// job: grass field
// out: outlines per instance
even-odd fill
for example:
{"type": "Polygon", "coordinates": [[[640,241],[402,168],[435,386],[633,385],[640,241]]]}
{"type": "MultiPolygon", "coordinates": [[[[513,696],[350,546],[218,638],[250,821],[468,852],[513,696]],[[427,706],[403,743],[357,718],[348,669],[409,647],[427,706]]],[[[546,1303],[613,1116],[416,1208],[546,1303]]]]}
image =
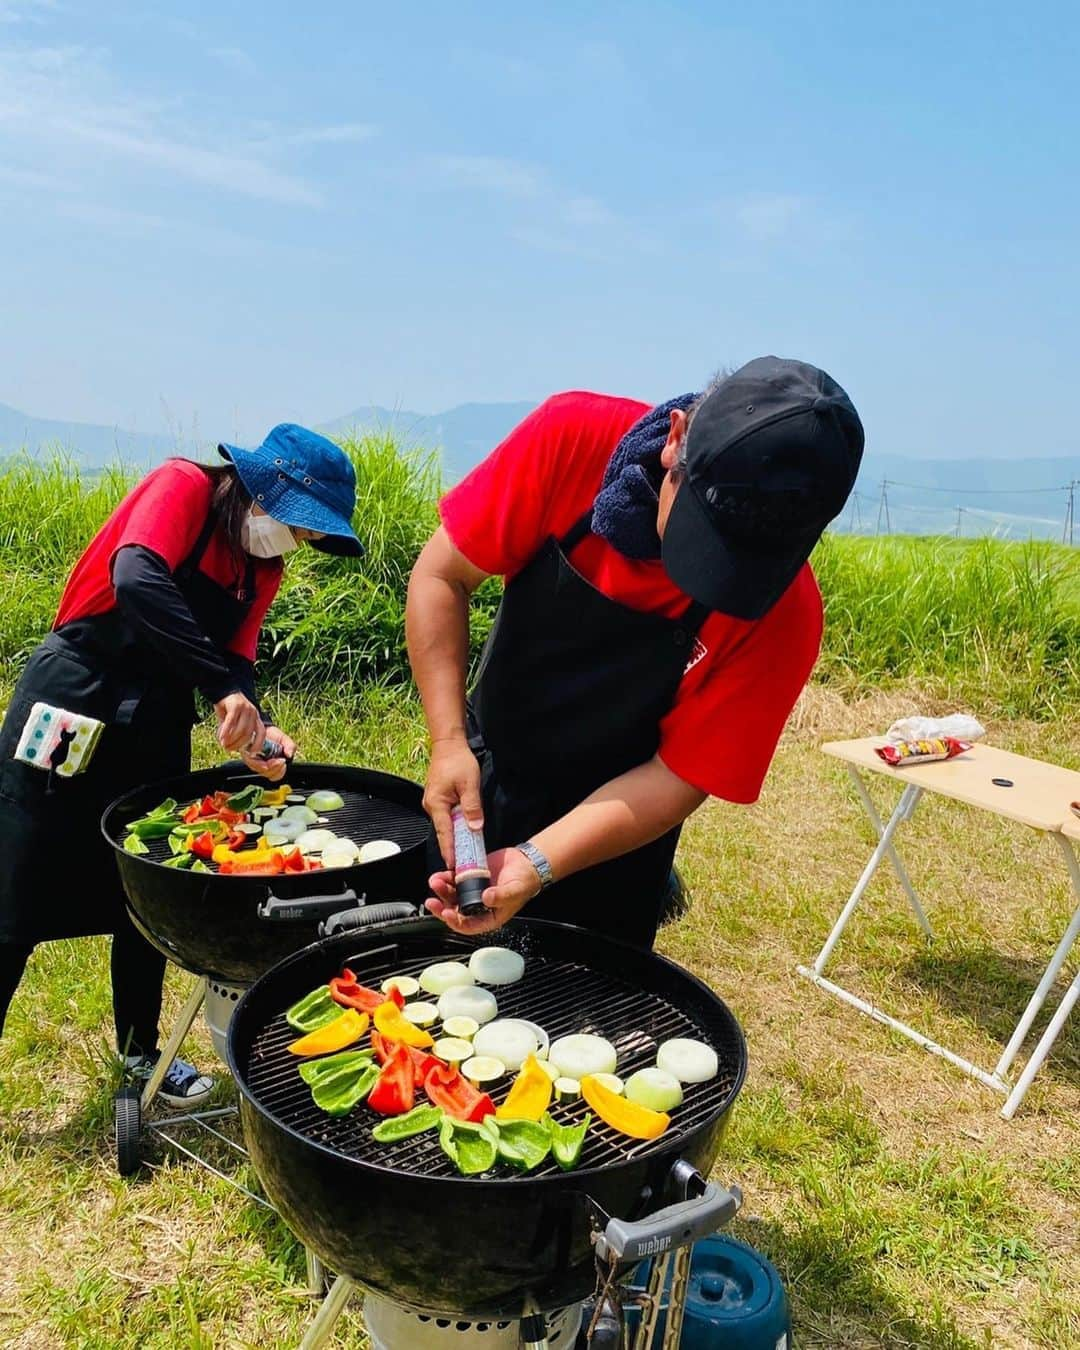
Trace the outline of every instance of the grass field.
{"type": "MultiPolygon", "coordinates": [[[[841,768],[817,750],[826,737],[881,732],[898,714],[971,709],[987,722],[994,742],[1080,768],[1080,620],[1076,554],[1050,545],[827,537],[814,558],[827,604],[826,642],[816,681],[793,717],[759,804],[747,809],[709,802],[686,828],[679,858],[696,894],[691,914],[661,934],[660,945],[727,999],[747,1033],[752,1066],[715,1171],[746,1191],[738,1231],[777,1261],[794,1304],[797,1345],[825,1350],[969,1350],[1080,1346],[1080,1019],[1073,1016],[1015,1121],[1005,1124],[990,1091],[805,983],[794,969],[817,951],[873,840],[841,768]]],[[[30,1349],[292,1347],[312,1314],[299,1247],[273,1216],[177,1156],[158,1154],[146,1175],[128,1184],[115,1177],[109,1138],[113,1077],[104,939],[46,945],[35,953],[0,1045],[0,1346],[30,1349]]],[[[927,947],[892,876],[882,872],[834,958],[838,978],[979,1062],[994,1062],[1071,910],[1064,872],[1048,840],[933,799],[906,828],[904,853],[938,933],[927,947]]],[[[361,482],[359,516],[370,553],[361,566],[299,553],[269,622],[260,666],[281,685],[271,704],[308,759],[377,766],[422,779],[426,760],[420,718],[408,690],[401,627],[404,578],[434,519],[434,468],[377,437],[351,446],[361,482]]],[[[0,474],[0,708],[25,655],[49,625],[64,578],[83,544],[127,486],[121,474],[80,486],[62,465],[47,472],[17,464],[0,474]]],[[[474,608],[474,643],[487,631],[499,591],[491,582],[474,608]]],[[[340,1326],[338,1344],[363,1347],[362,1319],[354,1308],[340,1326]]],[[[176,1013],[191,978],[171,970],[167,1012],[176,1013]]],[[[189,1049],[202,1062],[212,1062],[209,1037],[199,1022],[189,1049]]],[[[198,741],[200,762],[215,762],[205,727],[198,741]]]]}
{"type": "MultiPolygon", "coordinates": [[[[943,1350],[1080,1345],[1080,1258],[1076,1234],[1080,1186],[1080,1030],[1074,1017],[1014,1122],[1001,1121],[996,1097],[909,1043],[812,989],[793,970],[814,952],[870,848],[869,829],[840,769],[815,749],[824,736],[868,733],[933,700],[911,691],[847,704],[829,690],[811,690],[798,711],[759,803],[750,809],[710,803],[690,822],[680,857],[696,893],[692,913],[662,934],[660,947],[708,981],[729,1002],[747,1033],[752,1065],[715,1173],[744,1187],[746,1202],[737,1230],[777,1262],[793,1302],[799,1347],[943,1350]]],[[[297,1343],[313,1309],[303,1292],[303,1254],[275,1219],[190,1162],[159,1154],[145,1178],[126,1184],[114,1175],[108,1137],[111,1079],[106,1057],[108,994],[102,939],[39,948],[13,1009],[0,1058],[0,1345],[29,1349],[134,1347],[289,1347],[297,1343]]],[[[896,884],[883,873],[840,948],[838,968],[852,985],[979,1061],[993,1061],[1071,907],[1060,862],[1045,840],[933,800],[909,828],[904,850],[939,934],[931,949],[922,942],[896,884]]],[[[311,758],[363,763],[419,776],[424,760],[416,708],[397,691],[381,689],[353,708],[282,695],[276,702],[311,758]]],[[[1080,725],[993,724],[995,742],[1080,765],[1080,725]]],[[[359,1310],[339,1323],[338,1345],[364,1346],[359,1310]]],[[[191,978],[171,971],[168,1003],[175,1012],[191,978]]],[[[200,1062],[214,1058],[201,1022],[192,1043],[200,1062]]]]}

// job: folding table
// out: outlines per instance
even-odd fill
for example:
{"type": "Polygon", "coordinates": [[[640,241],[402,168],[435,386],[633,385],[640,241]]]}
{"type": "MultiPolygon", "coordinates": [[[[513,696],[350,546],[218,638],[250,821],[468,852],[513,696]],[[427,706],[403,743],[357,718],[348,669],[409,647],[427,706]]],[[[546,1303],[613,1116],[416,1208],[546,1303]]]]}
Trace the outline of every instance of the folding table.
{"type": "Polygon", "coordinates": [[[885,744],[883,736],[823,744],[823,752],[844,762],[879,841],[813,965],[798,967],[799,973],[861,1011],[901,1033],[1007,1098],[1001,1114],[1011,1119],[1080,996],[1080,971],[1074,978],[1014,1086],[1007,1079],[1008,1072],[1080,934],[1080,867],[1072,840],[1080,840],[1080,821],[1070,813],[1070,802],[1080,801],[1080,773],[979,743],[969,751],[950,760],[898,768],[890,767],[875,754],[875,747],[885,744]],[[887,858],[905,892],[919,926],[929,940],[933,936],[930,923],[892,840],[901,824],[911,818],[924,792],[938,793],[1049,834],[1061,850],[1077,904],[1068,926],[994,1070],[989,1073],[823,976],[825,965],[879,866],[887,858]],[[903,790],[888,823],[882,823],[862,776],[869,771],[891,777],[903,790]]]}

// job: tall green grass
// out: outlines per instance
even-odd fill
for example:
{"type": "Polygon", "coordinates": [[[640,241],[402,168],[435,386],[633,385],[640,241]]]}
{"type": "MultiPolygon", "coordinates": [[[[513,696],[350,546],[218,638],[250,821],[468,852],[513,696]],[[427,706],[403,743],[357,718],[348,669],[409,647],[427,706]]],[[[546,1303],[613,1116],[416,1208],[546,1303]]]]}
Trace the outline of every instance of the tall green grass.
{"type": "MultiPolygon", "coordinates": [[[[1046,544],[889,537],[871,539],[831,535],[824,539],[813,557],[826,605],[825,641],[817,678],[850,693],[920,678],[985,713],[1050,718],[1080,703],[1080,553],[1046,544]]],[[[405,590],[411,566],[437,520],[435,502],[440,488],[437,459],[420,452],[402,454],[389,435],[377,434],[343,442],[357,469],[357,527],[368,549],[362,562],[333,558],[305,548],[290,556],[282,591],[266,622],[261,660],[263,680],[302,694],[406,682],[409,676],[403,636],[405,590]]],[[[50,625],[65,578],[81,550],[133,479],[119,469],[88,479],[62,459],[40,467],[27,459],[0,469],[0,684],[9,685],[22,661],[50,625]]],[[[472,605],[474,654],[489,629],[498,597],[498,584],[490,582],[472,605]]]]}

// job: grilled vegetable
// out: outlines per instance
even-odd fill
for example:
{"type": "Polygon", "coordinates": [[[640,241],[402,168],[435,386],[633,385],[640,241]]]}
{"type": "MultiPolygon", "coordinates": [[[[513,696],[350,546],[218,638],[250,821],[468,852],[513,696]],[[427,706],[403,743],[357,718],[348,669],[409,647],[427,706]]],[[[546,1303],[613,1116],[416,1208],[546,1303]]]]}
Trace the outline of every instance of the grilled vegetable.
{"type": "Polygon", "coordinates": [[[617,1062],[617,1053],[614,1046],[604,1038],[591,1034],[581,1034],[561,1037],[552,1043],[548,1052],[548,1059],[566,1076],[582,1079],[586,1074],[613,1073],[617,1062]]]}
{"type": "Polygon", "coordinates": [[[285,1017],[289,1025],[302,1032],[311,1032],[337,1019],[341,1014],[341,1008],[332,997],[330,988],[323,984],[286,1010],[285,1017]]]}
{"type": "Polygon", "coordinates": [[[382,1036],[409,1046],[421,1049],[429,1047],[434,1043],[429,1033],[407,1021],[402,1014],[400,1007],[392,998],[376,1007],[374,1014],[375,1027],[382,1036]]]}
{"type": "Polygon", "coordinates": [[[359,1068],[373,1063],[373,1051],[364,1050],[347,1050],[318,1059],[309,1061],[299,1066],[299,1075],[307,1083],[312,1086],[325,1076],[332,1075],[344,1068],[359,1068]]]}
{"type": "Polygon", "coordinates": [[[442,1030],[446,1037],[470,1042],[479,1029],[479,1024],[474,1018],[463,1015],[444,1018],[442,1030]]]}
{"type": "Polygon", "coordinates": [[[326,846],[334,843],[337,838],[332,831],[324,829],[306,829],[296,839],[296,845],[303,853],[320,852],[326,846]]]}
{"type": "Polygon", "coordinates": [[[278,819],[282,821],[289,820],[299,821],[308,827],[316,822],[318,813],[306,805],[290,805],[281,811],[278,819]]]}
{"type": "Polygon", "coordinates": [[[380,1070],[369,1061],[340,1066],[335,1070],[324,1072],[311,1085],[313,1102],[332,1117],[344,1116],[370,1093],[380,1076],[380,1070]]]}
{"type": "MultiPolygon", "coordinates": [[[[426,1075],[432,1066],[437,1065],[444,1067],[438,1059],[421,1049],[405,1046],[413,1066],[414,1085],[418,1087],[422,1086],[426,1075]]],[[[398,1043],[381,1036],[377,1030],[371,1032],[371,1043],[375,1054],[380,1063],[386,1064],[398,1043]]]]}
{"type": "Polygon", "coordinates": [[[262,803],[263,797],[263,788],[257,784],[252,784],[227,798],[226,804],[230,810],[246,814],[262,803]]]}
{"type": "Polygon", "coordinates": [[[443,1150],[463,1175],[475,1175],[489,1170],[495,1163],[497,1155],[497,1143],[481,1126],[447,1116],[443,1121],[440,1131],[440,1144],[443,1150]]]}
{"type": "Polygon", "coordinates": [[[526,1060],[505,1101],[497,1109],[496,1114],[499,1119],[538,1121],[544,1116],[551,1101],[553,1089],[552,1080],[540,1066],[534,1056],[530,1055],[526,1060]]]}
{"type": "MultiPolygon", "coordinates": [[[[372,1013],[388,999],[382,994],[359,984],[352,970],[344,967],[341,976],[330,979],[329,988],[332,997],[340,1006],[356,1008],[361,1011],[372,1013]]],[[[403,1001],[400,996],[392,993],[389,1000],[401,1006],[403,1001]]]]}
{"type": "Polygon", "coordinates": [[[418,1027],[425,1028],[432,1026],[439,1018],[439,1011],[435,1004],[419,1001],[414,1001],[403,1006],[402,1013],[406,1020],[418,1027]]]}
{"type": "Polygon", "coordinates": [[[263,788],[260,803],[264,807],[282,807],[292,793],[292,788],[287,784],[281,784],[277,788],[271,789],[263,788]]]}
{"type": "Polygon", "coordinates": [[[479,1024],[489,1023],[496,1018],[498,1010],[496,998],[491,992],[473,985],[451,987],[438,1000],[438,1015],[444,1020],[460,1016],[470,1017],[479,1024]]]}
{"type": "Polygon", "coordinates": [[[552,1138],[549,1126],[545,1122],[528,1119],[493,1119],[489,1117],[484,1123],[484,1129],[496,1138],[498,1156],[504,1161],[521,1171],[529,1171],[540,1165],[551,1150],[552,1138]]]}
{"type": "Polygon", "coordinates": [[[134,835],[143,840],[167,837],[177,825],[182,823],[179,818],[173,815],[159,816],[152,815],[131,822],[127,827],[129,833],[134,835]]]}
{"type": "Polygon", "coordinates": [[[492,1056],[478,1056],[474,1055],[462,1065],[462,1071],[473,1083],[481,1083],[492,1082],[504,1076],[506,1072],[505,1064],[497,1058],[492,1056]]]}
{"type": "Polygon", "coordinates": [[[572,1170],[579,1162],[585,1137],[592,1120],[591,1114],[587,1113],[583,1120],[573,1125],[564,1126],[554,1121],[550,1116],[546,1117],[551,1135],[551,1151],[557,1163],[562,1170],[572,1170]]]}
{"type": "Polygon", "coordinates": [[[659,1137],[669,1126],[670,1118],[667,1114],[654,1111],[617,1095],[591,1075],[586,1075],[581,1081],[582,1096],[600,1119],[619,1132],[634,1138],[651,1140],[659,1137]]]}
{"type": "Polygon", "coordinates": [[[656,1061],[657,1067],[670,1074],[683,1083],[703,1082],[715,1077],[718,1071],[718,1058],[712,1047],[702,1042],[685,1038],[674,1038],[663,1043],[659,1048],[656,1061]]]}
{"type": "Polygon", "coordinates": [[[435,963],[424,969],[419,977],[419,986],[426,992],[440,997],[452,988],[474,984],[474,979],[467,966],[460,962],[449,961],[435,963]]]}
{"type": "Polygon", "coordinates": [[[557,1101],[573,1100],[581,1096],[581,1089],[579,1080],[564,1076],[560,1076],[554,1080],[554,1094],[557,1101]]]}
{"type": "Polygon", "coordinates": [[[363,863],[374,862],[397,854],[401,852],[400,846],[391,840],[372,840],[362,845],[359,850],[358,862],[363,863]]]}
{"type": "Polygon", "coordinates": [[[162,865],[168,867],[176,869],[190,869],[197,860],[193,853],[185,851],[185,852],[176,853],[168,859],[164,861],[162,865]]]}
{"type": "Polygon", "coordinates": [[[313,791],[307,798],[306,805],[315,812],[331,811],[344,808],[343,798],[336,791],[325,789],[313,791]]]}
{"type": "Polygon", "coordinates": [[[212,860],[215,848],[214,835],[207,829],[200,835],[189,835],[186,842],[186,847],[191,854],[206,861],[212,860]]]}
{"type": "Polygon", "coordinates": [[[444,1037],[435,1041],[432,1050],[433,1055],[450,1064],[460,1064],[473,1057],[473,1048],[469,1041],[453,1037],[444,1037]]]}
{"type": "Polygon", "coordinates": [[[390,994],[394,988],[406,999],[411,998],[418,993],[420,988],[419,983],[414,977],[406,975],[391,976],[384,980],[380,987],[385,994],[390,994]]]}
{"type": "Polygon", "coordinates": [[[598,1073],[593,1075],[597,1081],[617,1095],[622,1095],[624,1090],[624,1084],[622,1079],[617,1075],[613,1073],[598,1073]]]}
{"type": "Polygon", "coordinates": [[[353,1009],[348,1009],[333,1020],[288,1045],[288,1052],[298,1056],[311,1056],[325,1054],[342,1049],[359,1039],[367,1029],[369,1022],[368,1014],[362,1014],[353,1009]]]}
{"type": "Polygon", "coordinates": [[[519,1019],[499,1019],[484,1026],[476,1033],[473,1042],[476,1055],[493,1056],[499,1059],[511,1070],[518,1070],[530,1054],[536,1054],[539,1047],[537,1036],[527,1024],[519,1019]]]}
{"type": "Polygon", "coordinates": [[[423,1084],[425,1093],[432,1104],[440,1107],[448,1117],[476,1122],[494,1113],[495,1108],[490,1096],[479,1091],[469,1083],[458,1068],[451,1066],[443,1066],[436,1061],[427,1071],[423,1084]]]}
{"type": "Polygon", "coordinates": [[[368,1096],[368,1105],[380,1114],[394,1116],[403,1114],[412,1110],[415,1098],[415,1086],[412,1060],[407,1045],[399,1043],[392,1046],[375,1083],[368,1096]]]}
{"type": "Polygon", "coordinates": [[[377,1142],[386,1143],[401,1141],[423,1133],[440,1125],[444,1118],[443,1113],[438,1107],[427,1104],[420,1104],[405,1114],[385,1119],[373,1128],[372,1136],[377,1142]]]}
{"type": "Polygon", "coordinates": [[[659,1068],[645,1068],[634,1073],[626,1082],[624,1091],[627,1100],[638,1103],[656,1111],[669,1111],[679,1106],[683,1099],[683,1091],[678,1079],[669,1073],[659,1068]]]}
{"type": "Polygon", "coordinates": [[[470,956],[468,967],[477,982],[481,984],[500,986],[514,983],[522,978],[524,971],[524,958],[518,953],[506,948],[493,946],[476,949],[470,956]]]}

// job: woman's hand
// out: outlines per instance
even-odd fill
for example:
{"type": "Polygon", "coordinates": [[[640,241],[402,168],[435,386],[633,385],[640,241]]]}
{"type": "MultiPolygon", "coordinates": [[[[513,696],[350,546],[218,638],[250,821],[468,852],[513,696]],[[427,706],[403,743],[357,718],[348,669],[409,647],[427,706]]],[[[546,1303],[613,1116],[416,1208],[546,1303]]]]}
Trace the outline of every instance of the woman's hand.
{"type": "Polygon", "coordinates": [[[452,872],[455,864],[451,810],[460,804],[470,828],[481,829],[483,824],[479,762],[463,736],[437,741],[433,744],[423,802],[424,808],[433,822],[443,859],[452,872]]]}
{"type": "Polygon", "coordinates": [[[466,918],[458,911],[452,871],[435,873],[428,881],[435,896],[425,902],[428,910],[457,932],[465,934],[481,934],[499,928],[525,906],[541,889],[540,879],[533,865],[515,848],[505,848],[491,853],[488,858],[492,884],[483,892],[482,899],[489,913],[466,918]]]}
{"type": "Polygon", "coordinates": [[[263,726],[258,709],[243,693],[236,691],[227,695],[214,705],[218,720],[217,736],[222,748],[233,753],[242,753],[254,747],[261,749],[263,726]]]}
{"type": "Polygon", "coordinates": [[[268,726],[265,730],[263,739],[272,741],[282,746],[283,756],[267,760],[261,759],[247,753],[242,753],[241,758],[248,767],[266,777],[273,782],[281,781],[284,777],[289,763],[297,754],[297,746],[292,739],[276,727],[268,726]]]}

